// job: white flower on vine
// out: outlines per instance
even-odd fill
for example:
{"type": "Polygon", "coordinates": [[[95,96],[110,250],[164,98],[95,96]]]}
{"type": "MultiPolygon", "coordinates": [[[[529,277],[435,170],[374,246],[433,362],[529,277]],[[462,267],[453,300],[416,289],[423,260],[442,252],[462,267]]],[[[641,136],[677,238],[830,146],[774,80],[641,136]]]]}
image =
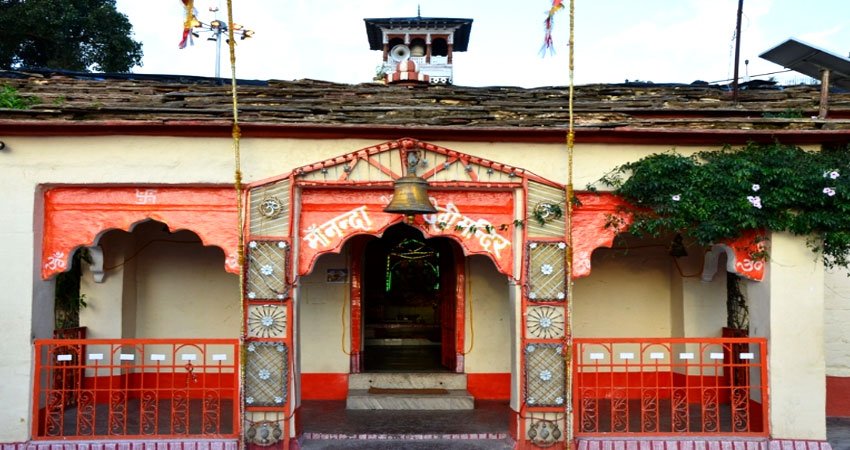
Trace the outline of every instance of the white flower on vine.
{"type": "Polygon", "coordinates": [[[760,185],[758,184],[753,184],[752,186],[752,190],[755,192],[759,191],[760,189],[760,185]]]}
{"type": "Polygon", "coordinates": [[[671,196],[671,200],[677,202],[681,200],[681,195],[679,194],[675,194],[671,196]]]}
{"type": "Polygon", "coordinates": [[[823,189],[823,193],[831,197],[837,194],[834,188],[829,187],[826,187],[823,189]]]}
{"type": "Polygon", "coordinates": [[[758,209],[762,209],[762,205],[761,200],[759,196],[748,196],[747,199],[752,205],[754,207],[758,209]]]}
{"type": "Polygon", "coordinates": [[[542,274],[547,276],[552,274],[554,270],[553,266],[549,264],[543,264],[540,269],[540,270],[542,274]]]}
{"type": "Polygon", "coordinates": [[[552,379],[552,375],[551,371],[547,370],[542,370],[539,374],[539,378],[543,381],[549,381],[552,379]]]}
{"type": "Polygon", "coordinates": [[[265,276],[269,276],[273,274],[274,270],[272,266],[268,264],[264,265],[260,268],[260,270],[261,274],[265,276]]]}
{"type": "Polygon", "coordinates": [[[267,369],[260,369],[257,374],[259,379],[263,380],[267,380],[270,378],[271,374],[269,370],[267,369]]]}
{"type": "Polygon", "coordinates": [[[838,171],[829,171],[823,173],[824,178],[828,178],[827,177],[833,180],[834,180],[840,177],[840,175],[838,171]]]}

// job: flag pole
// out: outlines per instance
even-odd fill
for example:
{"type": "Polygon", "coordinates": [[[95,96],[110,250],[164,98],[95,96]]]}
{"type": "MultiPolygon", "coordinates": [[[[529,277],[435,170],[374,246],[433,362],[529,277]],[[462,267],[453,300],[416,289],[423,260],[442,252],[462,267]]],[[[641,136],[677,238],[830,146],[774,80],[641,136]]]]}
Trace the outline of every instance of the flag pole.
{"type": "Polygon", "coordinates": [[[573,185],[573,161],[575,136],[574,125],[574,46],[575,0],[570,0],[569,11],[569,61],[568,130],[566,139],[567,149],[566,217],[567,247],[566,257],[567,279],[567,318],[565,330],[565,367],[566,395],[570,400],[566,406],[566,434],[565,448],[572,448],[574,444],[574,414],[572,388],[573,390],[573,341],[572,337],[573,329],[573,306],[574,302],[573,293],[573,231],[572,227],[574,190],[573,185]]]}
{"type": "MultiPolygon", "coordinates": [[[[569,0],[569,23],[568,114],[568,128],[566,136],[567,158],[567,181],[565,187],[565,231],[567,243],[567,249],[565,253],[566,281],[566,308],[565,332],[563,340],[564,376],[565,397],[569,399],[565,406],[565,430],[563,444],[564,448],[574,448],[574,409],[572,404],[573,374],[572,366],[573,358],[572,349],[573,309],[573,239],[572,227],[574,191],[573,186],[573,160],[575,135],[574,128],[574,46],[575,0],[569,0]]],[[[541,55],[554,51],[552,32],[555,14],[564,8],[564,0],[552,0],[552,5],[544,22],[545,35],[541,55]]]]}
{"type": "MultiPolygon", "coordinates": [[[[234,26],[232,7],[232,0],[227,0],[228,41],[231,75],[232,121],[231,135],[233,144],[234,160],[234,187],[237,199],[237,259],[240,270],[239,274],[240,324],[240,339],[244,345],[245,327],[245,316],[244,281],[245,277],[244,230],[244,212],[243,195],[244,191],[242,181],[240,140],[241,134],[238,118],[238,101],[236,75],[236,66],[234,26]]],[[[244,346],[240,344],[240,365],[238,386],[239,390],[238,399],[239,405],[238,410],[241,423],[245,415],[244,387],[246,364],[246,356],[244,346]]],[[[245,449],[244,439],[239,438],[239,449],[245,449]]]]}

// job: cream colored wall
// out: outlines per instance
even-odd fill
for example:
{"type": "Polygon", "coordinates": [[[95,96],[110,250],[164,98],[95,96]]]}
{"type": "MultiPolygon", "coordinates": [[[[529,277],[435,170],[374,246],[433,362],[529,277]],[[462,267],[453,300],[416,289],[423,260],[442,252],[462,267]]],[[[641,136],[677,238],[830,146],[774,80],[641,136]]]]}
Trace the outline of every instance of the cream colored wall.
{"type": "Polygon", "coordinates": [[[825,341],[826,375],[840,377],[850,377],[850,278],[846,269],[833,269],[825,272],[825,286],[824,299],[825,303],[824,332],[825,341]]]}
{"type": "Polygon", "coordinates": [[[770,258],[764,282],[758,283],[747,283],[749,300],[751,336],[768,337],[768,371],[770,390],[770,430],[772,438],[825,439],[825,362],[823,341],[824,305],[824,274],[822,262],[813,256],[806,244],[806,238],[782,233],[773,233],[770,237],[770,258]]]}
{"type": "Polygon", "coordinates": [[[299,317],[300,329],[299,336],[301,373],[349,373],[350,360],[346,352],[350,353],[350,279],[345,283],[327,283],[326,276],[328,269],[349,268],[347,245],[341,254],[324,254],[317,259],[312,273],[301,277],[299,287],[299,317]]]}
{"type": "MultiPolygon", "coordinates": [[[[240,333],[241,301],[238,276],[225,272],[223,251],[216,247],[205,247],[200,244],[186,244],[167,242],[162,240],[194,242],[199,240],[196,234],[186,231],[169,234],[151,230],[149,236],[136,236],[136,251],[148,242],[153,242],[138,253],[136,264],[135,336],[146,338],[238,338],[240,333]]],[[[162,227],[157,223],[151,223],[152,227],[162,227]]]]}
{"type": "Polygon", "coordinates": [[[629,250],[597,249],[592,256],[592,271],[589,277],[576,280],[574,291],[573,314],[574,337],[665,337],[671,335],[671,307],[670,258],[665,248],[645,248],[629,250]]]}
{"type": "MultiPolygon", "coordinates": [[[[39,280],[41,215],[38,198],[40,186],[54,184],[228,184],[233,182],[233,161],[232,144],[229,138],[114,136],[68,137],[13,137],[6,137],[0,178],[4,194],[3,212],[0,216],[0,239],[5,243],[6,257],[16,264],[8,264],[0,274],[0,285],[4,286],[8,301],[0,302],[0,326],[5,332],[0,348],[0,370],[5,376],[0,395],[6,407],[0,412],[0,442],[25,441],[29,437],[31,411],[29,390],[19,388],[31,385],[32,355],[31,338],[47,334],[46,325],[49,321],[50,308],[33,302],[50,298],[51,283],[39,280]]],[[[579,280],[576,291],[578,320],[577,335],[629,334],[662,335],[670,332],[670,324],[656,319],[661,316],[669,316],[669,285],[661,286],[663,269],[657,264],[627,268],[623,262],[595,261],[594,273],[606,276],[579,280]],[[644,308],[614,306],[613,298],[622,298],[623,290],[612,287],[621,281],[613,272],[623,269],[630,298],[643,299],[644,308]],[[613,321],[600,321],[598,317],[623,317],[623,326],[612,326],[613,321]],[[639,313],[647,320],[637,324],[627,315],[630,311],[639,313]],[[581,302],[581,298],[594,298],[593,303],[581,302]],[[657,293],[649,296],[649,285],[657,293]]],[[[281,174],[296,167],[382,142],[378,140],[312,140],[243,138],[242,143],[242,168],[245,183],[281,174]]],[[[565,182],[566,152],[564,145],[434,141],[438,145],[524,168],[554,181],[565,182]]],[[[610,146],[598,144],[579,144],[576,148],[574,184],[579,190],[619,163],[635,160],[649,153],[668,151],[673,146],[610,146]]],[[[146,292],[159,293],[154,287],[146,287],[146,292]]],[[[689,151],[703,148],[690,147],[677,150],[689,151]]],[[[151,333],[162,329],[150,328],[151,333]]]]}
{"type": "Polygon", "coordinates": [[[471,256],[466,259],[468,282],[466,288],[467,309],[466,318],[465,351],[470,351],[465,357],[465,372],[470,373],[511,373],[511,342],[509,288],[507,277],[498,273],[492,262],[484,256],[471,256]]]}
{"type": "Polygon", "coordinates": [[[170,235],[159,222],[146,222],[135,226],[133,233],[114,231],[106,233],[99,243],[104,250],[106,272],[103,283],[95,283],[87,269],[81,281],[81,293],[85,293],[89,306],[81,311],[81,325],[86,326],[89,337],[96,338],[238,338],[240,329],[241,311],[238,277],[224,271],[222,250],[215,247],[204,247],[194,233],[182,230],[170,235]]]}
{"type": "Polygon", "coordinates": [[[692,246],[687,257],[670,258],[672,295],[671,300],[671,309],[680,309],[671,314],[673,337],[720,337],[727,321],[726,298],[727,300],[726,283],[725,260],[719,262],[721,268],[709,283],[701,279],[702,270],[704,262],[704,252],[702,248],[692,246]]]}
{"type": "MultiPolygon", "coordinates": [[[[107,272],[101,283],[96,283],[90,270],[88,264],[83,264],[80,285],[80,293],[85,296],[88,306],[80,311],[80,325],[87,327],[87,337],[104,339],[128,337],[124,332],[125,320],[124,295],[135,296],[124,289],[128,286],[135,286],[135,260],[125,265],[124,260],[133,253],[133,241],[129,234],[118,231],[111,231],[104,234],[100,240],[100,244],[109,250],[104,252],[104,268],[114,268],[107,272]]],[[[103,349],[94,349],[93,352],[103,352],[103,349]]],[[[129,311],[130,315],[135,316],[135,311],[129,311]]]]}

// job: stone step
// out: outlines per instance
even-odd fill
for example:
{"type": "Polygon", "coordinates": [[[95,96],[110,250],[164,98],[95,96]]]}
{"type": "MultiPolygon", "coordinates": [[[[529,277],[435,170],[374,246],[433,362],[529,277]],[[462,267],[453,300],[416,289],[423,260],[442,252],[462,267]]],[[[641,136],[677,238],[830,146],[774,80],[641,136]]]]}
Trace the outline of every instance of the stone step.
{"type": "Polygon", "coordinates": [[[474,398],[464,389],[449,389],[447,394],[440,395],[428,394],[370,394],[367,389],[350,389],[346,402],[346,409],[354,410],[474,410],[474,398]]]}
{"type": "Polygon", "coordinates": [[[439,388],[451,390],[465,390],[467,386],[467,379],[465,374],[451,373],[361,373],[349,375],[349,390],[366,390],[370,387],[392,389],[434,389],[439,388]]]}
{"type": "Polygon", "coordinates": [[[429,450],[433,449],[450,450],[476,450],[481,449],[506,450],[515,448],[515,443],[507,437],[499,438],[477,438],[466,435],[429,435],[406,435],[402,436],[386,435],[375,435],[348,437],[339,437],[304,439],[300,440],[300,450],[332,450],[355,449],[390,450],[404,449],[409,450],[429,450]]]}
{"type": "Polygon", "coordinates": [[[389,450],[430,450],[434,449],[449,450],[507,450],[515,448],[515,443],[508,438],[498,439],[469,439],[462,437],[452,436],[435,439],[428,435],[416,436],[381,436],[369,435],[369,439],[357,438],[312,439],[301,439],[300,444],[300,450],[331,450],[354,449],[389,450]]]}

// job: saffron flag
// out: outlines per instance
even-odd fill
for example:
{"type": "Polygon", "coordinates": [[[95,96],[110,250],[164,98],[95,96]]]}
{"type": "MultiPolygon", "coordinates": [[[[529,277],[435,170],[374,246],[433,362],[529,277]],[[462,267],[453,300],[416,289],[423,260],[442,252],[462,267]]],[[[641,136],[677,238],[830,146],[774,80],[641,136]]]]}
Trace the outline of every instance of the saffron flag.
{"type": "Polygon", "coordinates": [[[192,39],[192,29],[199,24],[196,18],[196,12],[194,8],[194,0],[181,0],[185,10],[182,39],[177,46],[181,49],[185,48],[187,44],[193,44],[192,39]]]}
{"type": "Polygon", "coordinates": [[[544,22],[544,27],[545,31],[543,47],[541,48],[541,52],[544,56],[547,50],[551,53],[554,52],[552,33],[554,17],[556,13],[564,8],[563,0],[553,0],[551,7],[544,22]]]}

